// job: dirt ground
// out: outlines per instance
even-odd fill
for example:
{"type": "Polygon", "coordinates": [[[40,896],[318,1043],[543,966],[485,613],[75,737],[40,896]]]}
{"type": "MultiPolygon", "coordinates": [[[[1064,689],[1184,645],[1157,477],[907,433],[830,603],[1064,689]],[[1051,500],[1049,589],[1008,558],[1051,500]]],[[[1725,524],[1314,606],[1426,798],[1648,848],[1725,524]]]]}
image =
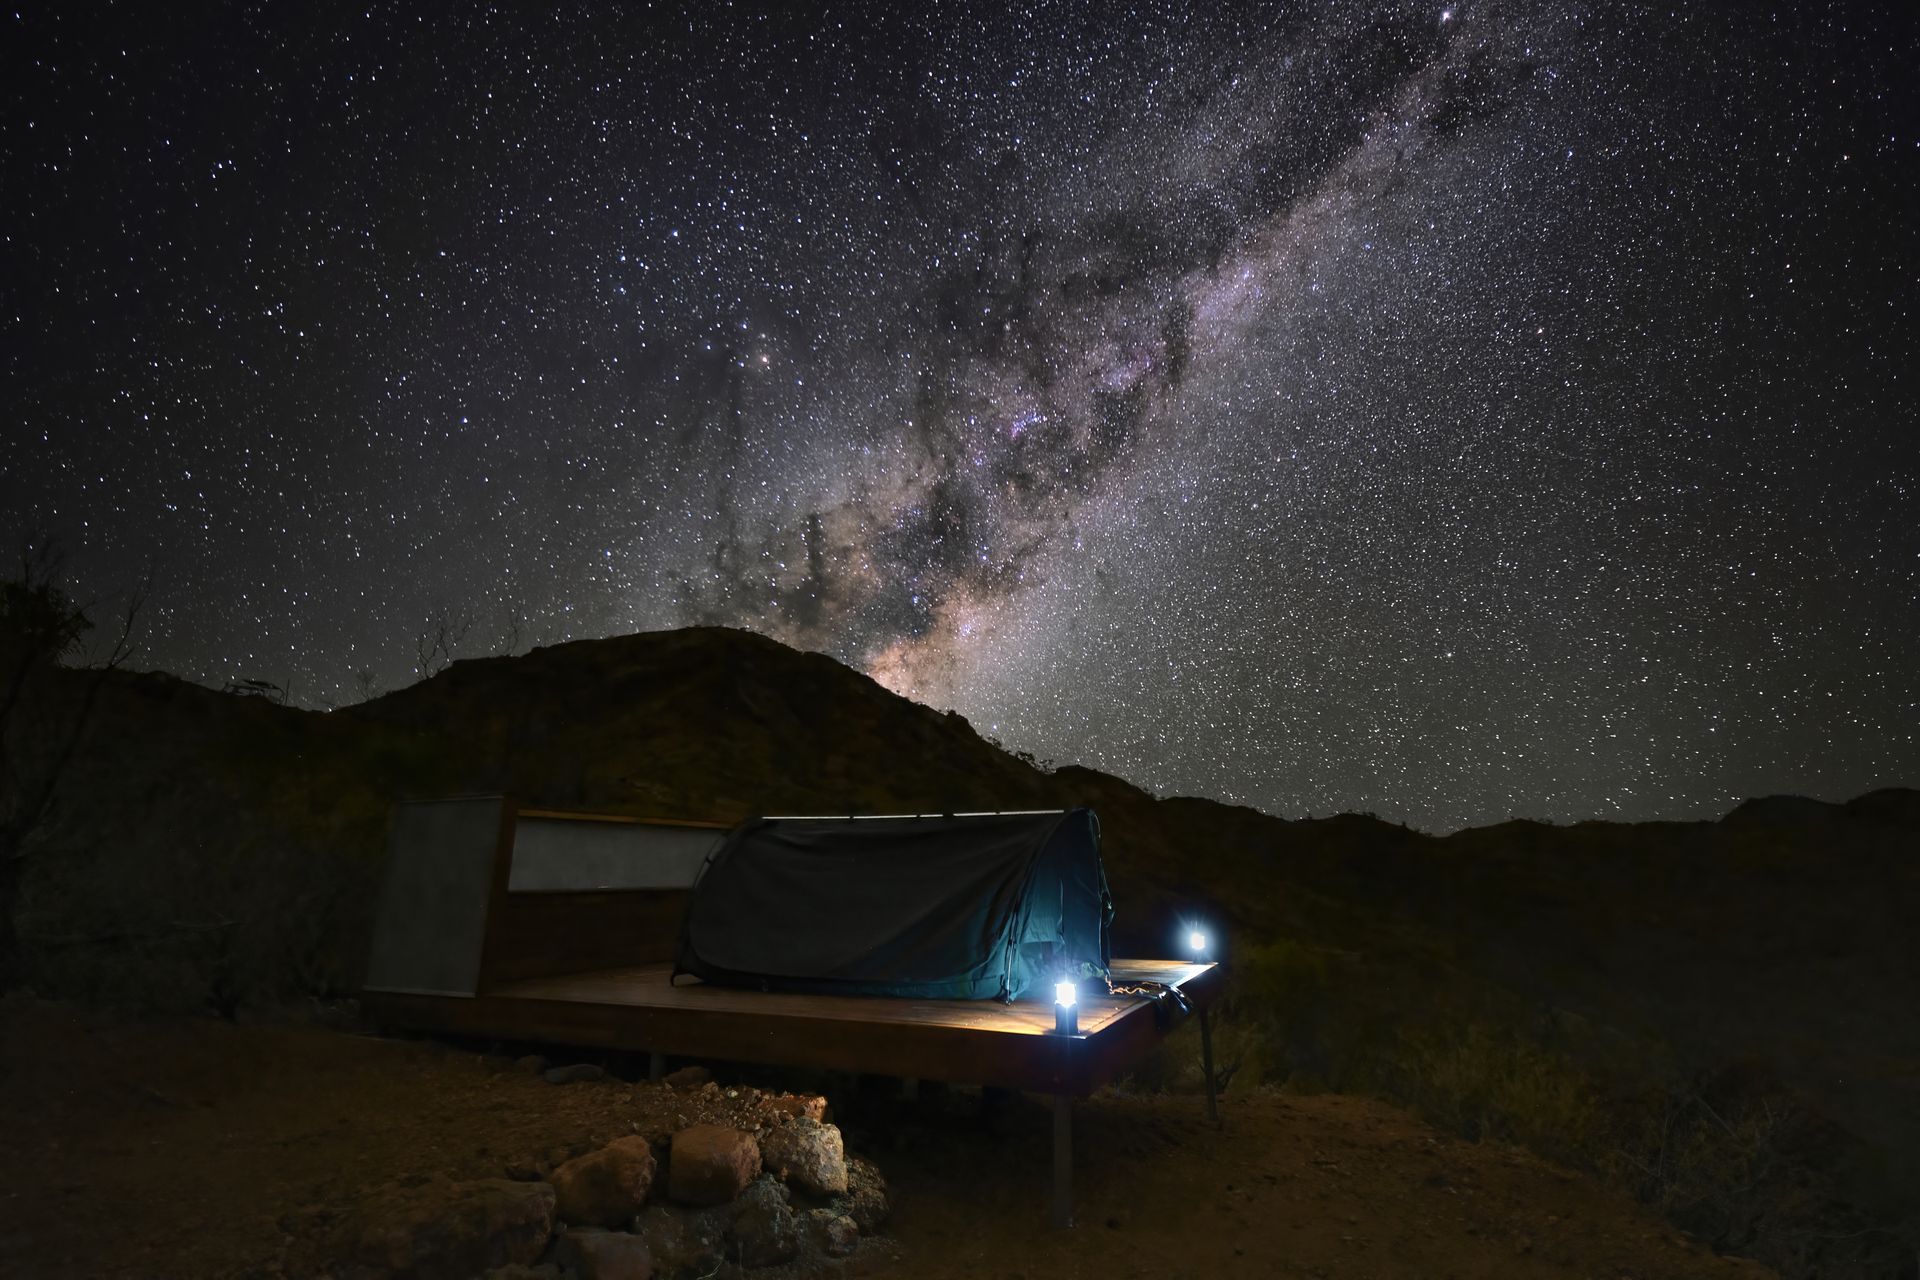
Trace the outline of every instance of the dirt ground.
{"type": "MultiPolygon", "coordinates": [[[[1361,1099],[1257,1094],[1226,1100],[1217,1129],[1197,1097],[1102,1095],[1076,1107],[1077,1225],[1067,1233],[1048,1230],[1050,1114],[1042,1102],[926,1088],[916,1103],[848,1080],[829,1090],[852,1151],[874,1158],[893,1188],[894,1215],[883,1233],[831,1274],[907,1277],[1221,1277],[1767,1277],[1771,1271],[1696,1248],[1649,1212],[1519,1151],[1449,1139],[1390,1107],[1361,1099]]],[[[750,1084],[719,1073],[720,1089],[700,1092],[619,1081],[552,1086],[505,1054],[293,1026],[239,1026],[203,1020],[131,1020],[28,1000],[0,1002],[0,1275],[271,1277],[303,1210],[346,1204],[412,1174],[498,1178],[510,1166],[554,1160],[631,1132],[655,1132],[745,1107],[750,1084]]]]}

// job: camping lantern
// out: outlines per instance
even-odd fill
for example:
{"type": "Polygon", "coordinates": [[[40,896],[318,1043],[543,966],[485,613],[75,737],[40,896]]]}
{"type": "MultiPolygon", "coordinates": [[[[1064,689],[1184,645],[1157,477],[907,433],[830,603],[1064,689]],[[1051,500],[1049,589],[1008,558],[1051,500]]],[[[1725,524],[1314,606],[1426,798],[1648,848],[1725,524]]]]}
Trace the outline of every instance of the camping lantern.
{"type": "Polygon", "coordinates": [[[1064,1035],[1077,1035],[1077,987],[1073,981],[1061,981],[1055,984],[1056,1014],[1056,1033],[1064,1035]]]}
{"type": "Polygon", "coordinates": [[[1202,930],[1195,928],[1190,930],[1187,939],[1189,949],[1195,960],[1205,960],[1208,942],[1207,934],[1202,930]]]}

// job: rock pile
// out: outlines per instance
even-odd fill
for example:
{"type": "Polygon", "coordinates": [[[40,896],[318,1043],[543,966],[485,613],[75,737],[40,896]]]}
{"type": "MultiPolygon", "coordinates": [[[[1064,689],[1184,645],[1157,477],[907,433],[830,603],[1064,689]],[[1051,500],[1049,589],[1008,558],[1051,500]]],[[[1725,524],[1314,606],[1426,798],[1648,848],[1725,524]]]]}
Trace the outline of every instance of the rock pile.
{"type": "Polygon", "coordinates": [[[840,1130],[828,1121],[824,1098],[719,1089],[701,1069],[689,1069],[673,1081],[687,1103],[670,1132],[622,1137],[582,1151],[579,1146],[511,1162],[502,1178],[464,1182],[426,1178],[380,1192],[345,1214],[317,1212],[297,1226],[300,1243],[286,1258],[289,1275],[355,1280],[395,1277],[442,1280],[483,1275],[492,1280],[667,1280],[711,1273],[723,1264],[747,1269],[851,1255],[889,1212],[884,1182],[872,1164],[846,1155],[840,1130]]]}

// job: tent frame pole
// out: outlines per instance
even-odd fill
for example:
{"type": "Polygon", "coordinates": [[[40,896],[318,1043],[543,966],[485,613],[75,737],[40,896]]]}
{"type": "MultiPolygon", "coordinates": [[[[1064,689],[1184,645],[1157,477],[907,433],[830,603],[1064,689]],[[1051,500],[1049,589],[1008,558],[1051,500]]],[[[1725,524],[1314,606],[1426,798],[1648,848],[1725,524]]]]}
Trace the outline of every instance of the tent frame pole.
{"type": "Polygon", "coordinates": [[[1053,1097],[1053,1188],[1051,1212],[1051,1224],[1054,1229],[1070,1229],[1073,1225],[1072,1095],[1060,1092],[1053,1097]]]}

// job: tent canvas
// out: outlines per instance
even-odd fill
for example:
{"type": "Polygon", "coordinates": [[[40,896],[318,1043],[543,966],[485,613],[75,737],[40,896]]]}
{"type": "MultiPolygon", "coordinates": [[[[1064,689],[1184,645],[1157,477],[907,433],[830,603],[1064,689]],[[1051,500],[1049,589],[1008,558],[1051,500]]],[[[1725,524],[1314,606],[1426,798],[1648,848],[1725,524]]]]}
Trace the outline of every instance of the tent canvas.
{"type": "Polygon", "coordinates": [[[1062,978],[1106,978],[1111,960],[1108,933],[1113,911],[1100,855],[1098,820],[1089,808],[1063,812],[870,818],[785,818],[752,820],[736,828],[709,859],[690,900],[676,970],[712,983],[773,990],[934,998],[1014,1000],[1062,978]]]}

